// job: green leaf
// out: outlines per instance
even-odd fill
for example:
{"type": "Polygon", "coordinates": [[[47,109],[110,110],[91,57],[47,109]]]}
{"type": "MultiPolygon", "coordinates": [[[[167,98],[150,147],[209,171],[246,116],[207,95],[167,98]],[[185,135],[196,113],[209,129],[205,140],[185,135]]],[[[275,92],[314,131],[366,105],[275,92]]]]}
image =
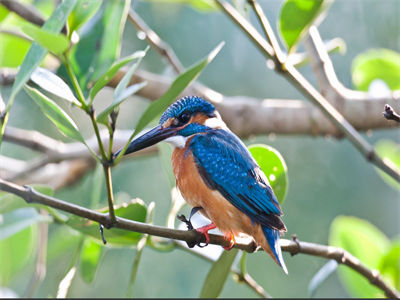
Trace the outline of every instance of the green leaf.
{"type": "Polygon", "coordinates": [[[9,10],[4,6],[0,5],[0,22],[1,22],[8,16],[9,12],[9,10]]]}
{"type": "MultiPolygon", "coordinates": [[[[130,140],[142,130],[155,118],[163,112],[181,93],[201,72],[213,59],[218,53],[224,44],[222,41],[209,55],[183,73],[178,76],[171,85],[167,92],[156,101],[152,102],[142,115],[137,124],[134,132],[129,140],[130,140]]],[[[123,154],[124,151],[120,153],[123,154]]],[[[125,147],[127,147],[128,143],[125,147]]]]}
{"type": "MultiPolygon", "coordinates": [[[[134,199],[129,202],[121,205],[115,206],[115,212],[116,216],[140,222],[145,222],[146,219],[147,209],[143,201],[139,199],[134,199]]],[[[136,246],[143,234],[115,228],[108,230],[104,229],[104,235],[108,244],[116,246],[136,246]]],[[[99,230],[99,224],[89,220],[73,215],[67,220],[66,224],[80,232],[101,241],[101,236],[99,230]]],[[[105,208],[99,211],[103,213],[108,212],[108,208],[105,208]]]]}
{"type": "Polygon", "coordinates": [[[81,275],[83,279],[86,283],[91,283],[94,279],[99,263],[101,259],[104,247],[90,238],[85,238],[83,246],[81,251],[80,262],[80,269],[81,275]]]}
{"type": "Polygon", "coordinates": [[[234,248],[229,251],[224,251],[221,255],[219,259],[214,263],[208,274],[204,283],[200,294],[200,298],[217,298],[220,294],[223,288],[227,278],[230,272],[231,266],[239,250],[234,248]]]}
{"type": "Polygon", "coordinates": [[[249,145],[248,148],[253,157],[257,162],[264,173],[268,179],[275,194],[280,204],[282,204],[286,196],[288,187],[288,180],[287,167],[285,162],[281,154],[275,149],[269,146],[261,144],[256,144],[254,145],[249,145]]]}
{"type": "Polygon", "coordinates": [[[23,32],[32,38],[40,45],[46,48],[51,52],[57,54],[61,54],[65,52],[69,47],[70,43],[66,36],[62,34],[58,33],[52,33],[45,30],[38,26],[28,23],[26,24],[22,24],[21,28],[23,32]]]}
{"type": "Polygon", "coordinates": [[[49,222],[53,219],[51,217],[39,214],[34,208],[30,207],[28,208],[21,208],[8,213],[2,214],[2,220],[0,220],[0,241],[18,233],[19,232],[39,222],[49,222]]]}
{"type": "Polygon", "coordinates": [[[338,265],[337,261],[333,259],[331,259],[316,273],[310,281],[308,288],[308,292],[310,297],[313,297],[316,291],[321,284],[326,281],[327,278],[337,269],[338,265]]]}
{"type": "Polygon", "coordinates": [[[140,63],[142,59],[146,54],[149,48],[149,46],[148,45],[142,54],[140,51],[136,62],[130,67],[121,80],[117,86],[114,91],[114,99],[119,99],[128,85],[130,81],[132,76],[136,70],[140,63]]]}
{"type": "Polygon", "coordinates": [[[393,242],[389,250],[381,259],[379,265],[379,270],[382,275],[386,278],[391,279],[391,285],[395,287],[398,291],[400,288],[400,239],[393,242]]]}
{"type": "Polygon", "coordinates": [[[76,125],[72,119],[54,102],[41,93],[37,90],[26,85],[25,90],[31,97],[40,108],[43,112],[53,123],[59,130],[62,133],[66,136],[79,141],[85,143],[84,139],[76,125]]]}
{"type": "Polygon", "coordinates": [[[76,98],[72,92],[69,86],[59,77],[55,74],[48,70],[40,67],[38,67],[32,74],[30,79],[44,90],[55,96],[72,103],[78,106],[81,106],[80,102],[76,98]]]}
{"type": "Polygon", "coordinates": [[[386,83],[391,90],[400,90],[400,53],[387,49],[372,49],[355,56],[357,57],[353,60],[352,69],[352,80],[355,87],[359,90],[367,91],[371,82],[376,79],[381,79],[386,83]]]}
{"type": "MultiPolygon", "coordinates": [[[[31,42],[12,35],[4,34],[0,34],[0,67],[18,68],[22,63],[31,45],[31,42]]],[[[6,19],[2,21],[1,26],[3,28],[19,28],[20,24],[26,22],[19,17],[15,14],[9,14],[6,19]]],[[[0,4],[0,9],[4,7],[0,4]]]]}
{"type": "MultiPolygon", "coordinates": [[[[393,141],[384,139],[380,139],[375,145],[375,150],[378,155],[384,160],[388,163],[392,165],[400,171],[400,145],[393,141]]],[[[387,174],[379,169],[380,168],[375,168],[384,181],[394,189],[400,190],[400,185],[397,181],[387,174]]]]}
{"type": "Polygon", "coordinates": [[[0,241],[0,250],[1,258],[8,258],[6,259],[1,259],[0,276],[0,286],[9,286],[9,284],[15,275],[23,269],[28,263],[34,259],[34,252],[37,247],[37,224],[35,224],[7,238],[0,241]]]}
{"type": "Polygon", "coordinates": [[[103,124],[107,124],[107,119],[109,114],[125,100],[130,96],[134,94],[139,90],[144,87],[147,83],[146,81],[129,86],[129,87],[123,91],[121,95],[119,95],[119,98],[114,99],[112,103],[97,116],[97,120],[98,122],[103,124]]]}
{"type": "Polygon", "coordinates": [[[333,1],[334,0],[316,0],[312,1],[296,0],[286,0],[281,8],[279,20],[279,31],[288,48],[289,52],[294,52],[297,44],[306,34],[312,25],[318,25],[323,19],[327,10],[333,1]]]}
{"type": "MultiPolygon", "coordinates": [[[[45,56],[47,52],[45,48],[41,46],[34,42],[30,48],[21,66],[20,67],[15,79],[10,96],[10,104],[15,96],[21,89],[28,80],[33,72],[39,65],[45,56]]],[[[42,29],[47,31],[51,33],[59,33],[63,27],[70,13],[76,4],[77,0],[65,0],[60,4],[42,27],[42,29]]]]}
{"type": "Polygon", "coordinates": [[[85,143],[84,139],[76,125],[72,119],[55,103],[37,90],[33,88],[26,86],[25,90],[31,97],[40,108],[43,112],[53,123],[59,130],[63,134],[66,136],[79,141],[85,143]]]}
{"type": "MultiPolygon", "coordinates": [[[[390,243],[387,237],[378,229],[370,223],[364,220],[355,217],[339,216],[334,219],[331,225],[329,239],[329,244],[333,246],[341,247],[359,259],[363,264],[372,269],[378,269],[381,258],[389,250],[390,243]]],[[[365,298],[375,298],[384,296],[383,292],[375,286],[371,285],[367,279],[359,274],[355,271],[349,268],[340,266],[338,269],[338,274],[341,281],[352,297],[365,298]]]]}
{"type": "Polygon", "coordinates": [[[128,63],[136,59],[138,59],[144,56],[145,52],[141,50],[140,50],[127,57],[121,59],[113,63],[111,67],[97,80],[90,92],[90,99],[93,101],[94,98],[97,94],[115,75],[119,70],[122,67],[128,63]]]}
{"type": "MultiPolygon", "coordinates": [[[[77,77],[80,85],[86,98],[90,89],[94,84],[109,68],[120,55],[121,42],[123,29],[125,24],[130,6],[130,1],[120,1],[104,1],[95,16],[88,21],[79,31],[80,37],[79,43],[72,48],[70,59],[73,70],[77,77]]],[[[59,70],[63,76],[67,72],[64,65],[59,70]]]]}
{"type": "Polygon", "coordinates": [[[80,27],[89,19],[95,14],[100,7],[102,3],[102,0],[78,0],[78,2],[68,18],[69,34],[71,37],[72,32],[77,30],[80,27]]]}

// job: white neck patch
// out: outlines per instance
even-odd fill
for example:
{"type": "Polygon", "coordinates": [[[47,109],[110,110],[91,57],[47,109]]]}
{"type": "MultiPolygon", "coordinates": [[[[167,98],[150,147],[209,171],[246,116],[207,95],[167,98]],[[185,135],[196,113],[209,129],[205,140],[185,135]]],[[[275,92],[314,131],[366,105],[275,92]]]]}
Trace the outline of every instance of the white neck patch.
{"type": "Polygon", "coordinates": [[[204,125],[210,128],[216,129],[219,128],[223,129],[227,129],[227,127],[223,120],[221,118],[219,113],[215,111],[216,117],[210,118],[205,121],[204,125]]]}
{"type": "Polygon", "coordinates": [[[179,135],[175,135],[177,136],[173,136],[166,139],[164,141],[168,143],[174,147],[183,148],[185,147],[188,137],[181,136],[179,135]]]}

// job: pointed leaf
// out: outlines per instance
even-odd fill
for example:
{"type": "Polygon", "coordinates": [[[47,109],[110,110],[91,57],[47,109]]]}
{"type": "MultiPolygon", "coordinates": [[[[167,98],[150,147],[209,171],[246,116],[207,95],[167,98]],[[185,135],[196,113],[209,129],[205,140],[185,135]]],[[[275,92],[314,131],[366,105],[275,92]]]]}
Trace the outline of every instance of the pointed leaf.
{"type": "Polygon", "coordinates": [[[86,238],[83,245],[80,258],[80,269],[81,275],[83,279],[86,283],[91,283],[95,276],[99,263],[101,259],[104,247],[100,244],[94,241],[90,238],[86,238]]]}
{"type": "MultiPolygon", "coordinates": [[[[334,219],[331,225],[329,239],[329,244],[335,246],[343,248],[356,257],[369,268],[374,269],[378,269],[381,257],[388,251],[390,244],[388,238],[378,229],[367,221],[355,217],[339,216],[334,219]]],[[[383,297],[384,295],[382,291],[376,287],[370,284],[368,280],[351,269],[340,266],[338,269],[338,274],[341,281],[348,291],[351,296],[364,298],[375,297],[383,297]]]]}
{"type": "Polygon", "coordinates": [[[121,95],[119,95],[119,98],[113,100],[112,104],[109,106],[104,110],[97,116],[97,120],[98,122],[103,124],[107,124],[107,119],[109,114],[125,100],[130,96],[134,94],[148,83],[145,81],[130,86],[126,89],[123,91],[121,95]]]}
{"type": "Polygon", "coordinates": [[[71,35],[73,31],[75,31],[80,27],[89,19],[93,16],[100,7],[102,3],[102,0],[78,0],[78,2],[68,18],[69,34],[71,35]]]}
{"type": "MultiPolygon", "coordinates": [[[[143,201],[139,199],[132,199],[130,202],[115,206],[115,214],[120,217],[140,222],[145,222],[146,219],[147,209],[143,201]]],[[[143,234],[115,228],[108,230],[104,229],[104,235],[108,244],[115,246],[136,246],[143,234]]],[[[99,230],[99,224],[89,220],[73,215],[65,223],[80,232],[101,241],[101,236],[99,230]]],[[[107,207],[98,211],[104,213],[109,212],[107,207]]]]}
{"type": "Polygon", "coordinates": [[[279,27],[280,33],[288,48],[289,52],[293,52],[295,49],[298,43],[308,31],[309,28],[313,25],[318,25],[323,19],[327,10],[333,1],[334,0],[316,0],[312,1],[296,0],[286,0],[281,8],[279,20],[279,27]]]}
{"type": "Polygon", "coordinates": [[[84,139],[73,120],[55,103],[37,90],[33,88],[26,86],[25,90],[31,97],[40,108],[43,112],[64,135],[71,138],[79,141],[85,143],[84,139]]]}
{"type": "Polygon", "coordinates": [[[138,67],[142,59],[146,54],[149,48],[149,46],[148,45],[144,51],[143,50],[143,55],[139,56],[136,62],[130,67],[121,80],[115,89],[114,94],[114,99],[117,99],[121,97],[121,95],[128,85],[130,81],[132,76],[138,67]]]}
{"type": "Polygon", "coordinates": [[[72,92],[69,86],[59,77],[55,74],[48,70],[40,67],[38,67],[32,74],[30,79],[44,90],[52,94],[69,102],[73,103],[78,106],[82,106],[81,105],[72,92]]]}
{"type": "Polygon", "coordinates": [[[221,255],[219,259],[215,262],[209,272],[203,285],[202,292],[201,290],[200,298],[217,298],[220,294],[223,288],[227,278],[230,272],[232,263],[233,263],[239,250],[234,248],[229,251],[224,251],[221,255]]]}
{"type": "Polygon", "coordinates": [[[308,292],[310,297],[313,297],[316,291],[321,284],[337,269],[338,265],[337,261],[332,259],[331,259],[314,275],[309,284],[308,288],[308,292]]]}
{"type": "Polygon", "coordinates": [[[119,70],[121,68],[128,63],[136,59],[138,59],[144,56],[146,52],[142,51],[138,51],[127,57],[121,59],[113,63],[113,64],[96,82],[90,92],[90,97],[92,101],[97,94],[115,75],[119,70]]]}
{"type": "MultiPolygon", "coordinates": [[[[221,49],[225,42],[221,42],[209,55],[199,62],[177,77],[171,85],[167,92],[156,101],[152,102],[142,115],[138,122],[134,131],[127,144],[125,145],[124,150],[120,152],[119,158],[123,155],[130,141],[134,136],[145,128],[150,122],[164,111],[181,93],[201,72],[213,59],[218,53],[221,49]]],[[[115,160],[117,161],[120,159],[118,158],[115,160]]]]}
{"type": "Polygon", "coordinates": [[[67,38],[64,34],[56,33],[52,33],[45,30],[38,26],[34,25],[30,23],[25,23],[27,24],[22,24],[21,29],[25,33],[33,39],[40,45],[44,47],[48,50],[56,54],[61,54],[65,52],[68,48],[70,44],[69,40],[67,38]]]}
{"type": "MultiPolygon", "coordinates": [[[[15,96],[29,79],[32,73],[41,62],[45,56],[47,52],[45,48],[41,46],[34,42],[30,48],[19,70],[13,85],[12,90],[10,96],[10,103],[15,96]]],[[[77,0],[66,0],[60,3],[60,4],[42,27],[42,29],[47,31],[51,33],[56,33],[60,32],[64,25],[70,13],[76,4],[77,0]]]]}
{"type": "Polygon", "coordinates": [[[352,65],[352,80],[355,87],[360,90],[367,91],[372,81],[379,79],[383,80],[391,90],[400,90],[400,53],[389,49],[371,49],[356,56],[352,65]]]}
{"type": "Polygon", "coordinates": [[[275,149],[269,146],[261,144],[249,145],[248,148],[253,157],[257,162],[264,173],[268,179],[271,186],[280,204],[282,204],[286,196],[287,191],[288,187],[288,182],[287,167],[285,162],[281,154],[275,149]]]}

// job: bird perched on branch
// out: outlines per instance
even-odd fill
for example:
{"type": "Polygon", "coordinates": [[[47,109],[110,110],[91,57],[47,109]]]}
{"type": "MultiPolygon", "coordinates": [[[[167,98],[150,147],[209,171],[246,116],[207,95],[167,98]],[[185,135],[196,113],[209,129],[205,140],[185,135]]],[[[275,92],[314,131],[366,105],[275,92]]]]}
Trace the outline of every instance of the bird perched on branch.
{"type": "Polygon", "coordinates": [[[280,233],[287,230],[281,219],[282,213],[280,206],[267,178],[242,141],[228,129],[213,105],[200,97],[191,96],[182,98],[170,105],[162,115],[157,126],[134,140],[128,145],[125,155],[150,146],[164,140],[173,145],[172,163],[177,185],[184,199],[194,208],[191,215],[198,210],[206,217],[211,220],[211,224],[195,229],[204,234],[207,243],[209,240],[208,231],[217,227],[230,242],[230,248],[234,246],[235,238],[240,232],[252,236],[256,243],[262,247],[287,274],[287,271],[279,244],[280,233]]]}

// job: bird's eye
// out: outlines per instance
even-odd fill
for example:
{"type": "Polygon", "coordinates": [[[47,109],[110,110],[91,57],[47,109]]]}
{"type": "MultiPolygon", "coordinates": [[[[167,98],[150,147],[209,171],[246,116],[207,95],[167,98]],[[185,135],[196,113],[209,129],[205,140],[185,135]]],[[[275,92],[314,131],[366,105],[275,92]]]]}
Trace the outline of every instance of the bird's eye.
{"type": "Polygon", "coordinates": [[[190,114],[186,113],[183,113],[177,117],[178,121],[182,124],[183,124],[187,123],[190,119],[190,114]]]}

